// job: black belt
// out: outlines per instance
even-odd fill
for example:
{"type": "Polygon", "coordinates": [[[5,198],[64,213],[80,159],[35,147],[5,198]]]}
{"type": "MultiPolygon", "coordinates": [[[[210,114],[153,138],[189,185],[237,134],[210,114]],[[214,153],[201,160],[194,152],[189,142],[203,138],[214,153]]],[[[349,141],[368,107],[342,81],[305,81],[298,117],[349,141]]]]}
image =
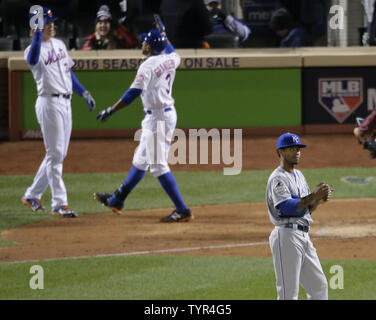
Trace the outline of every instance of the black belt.
{"type": "MultiPolygon", "coordinates": [[[[302,231],[307,232],[309,231],[309,226],[302,226],[298,224],[295,225],[297,225],[297,229],[302,231]]],[[[283,226],[286,228],[294,228],[294,224],[292,223],[288,223],[283,226]]]]}
{"type": "Polygon", "coordinates": [[[56,97],[60,97],[60,96],[66,99],[70,99],[71,97],[71,95],[69,94],[51,94],[51,96],[56,97]]]}
{"type": "MultiPolygon", "coordinates": [[[[152,110],[144,110],[144,114],[146,115],[147,114],[152,114],[153,113],[152,110]]],[[[164,112],[167,112],[172,110],[172,108],[170,107],[166,107],[164,110],[164,112]]]]}

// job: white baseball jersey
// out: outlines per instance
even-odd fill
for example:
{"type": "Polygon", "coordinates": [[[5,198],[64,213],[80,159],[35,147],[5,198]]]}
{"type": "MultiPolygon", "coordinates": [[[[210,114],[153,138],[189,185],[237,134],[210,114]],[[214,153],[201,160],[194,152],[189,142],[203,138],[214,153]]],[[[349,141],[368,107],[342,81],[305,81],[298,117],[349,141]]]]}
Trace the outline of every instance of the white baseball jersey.
{"type": "MultiPolygon", "coordinates": [[[[70,71],[74,64],[73,60],[69,56],[64,42],[55,38],[51,38],[51,41],[46,42],[42,42],[39,62],[35,65],[30,67],[37,86],[37,92],[39,96],[45,96],[53,94],[72,94],[72,81],[70,71]]],[[[24,57],[26,60],[31,47],[31,46],[30,44],[24,51],[24,57]]]]}
{"type": "Polygon", "coordinates": [[[148,57],[140,66],[134,81],[130,88],[141,89],[142,91],[141,97],[144,108],[148,110],[161,109],[165,107],[174,105],[174,100],[172,97],[172,86],[175,78],[176,72],[181,60],[180,56],[175,52],[168,54],[162,54],[148,57]]]}
{"type": "Polygon", "coordinates": [[[305,226],[309,226],[313,221],[311,217],[309,209],[306,209],[304,215],[301,217],[282,217],[280,211],[277,207],[279,204],[289,199],[305,197],[310,194],[310,189],[303,174],[298,170],[294,168],[292,174],[280,167],[278,167],[273,171],[268,180],[266,191],[266,199],[270,220],[276,227],[288,223],[296,223],[305,226]]]}

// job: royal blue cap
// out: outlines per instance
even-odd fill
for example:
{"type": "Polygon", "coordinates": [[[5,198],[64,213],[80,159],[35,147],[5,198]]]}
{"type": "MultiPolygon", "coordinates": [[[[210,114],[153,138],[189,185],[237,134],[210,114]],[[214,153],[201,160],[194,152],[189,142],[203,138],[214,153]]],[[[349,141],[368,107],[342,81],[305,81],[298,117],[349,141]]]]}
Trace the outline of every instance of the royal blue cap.
{"type": "Polygon", "coordinates": [[[287,132],[289,133],[282,134],[278,139],[277,144],[277,149],[289,147],[294,146],[298,146],[302,148],[306,147],[306,145],[305,144],[301,144],[299,136],[295,134],[291,133],[287,132]]]}
{"type": "Polygon", "coordinates": [[[44,10],[44,21],[45,23],[57,20],[57,17],[55,17],[51,10],[48,8],[43,8],[44,10]]]}
{"type": "Polygon", "coordinates": [[[166,36],[161,34],[158,30],[154,29],[152,30],[151,30],[147,33],[142,33],[140,36],[141,39],[149,44],[153,51],[153,53],[158,54],[160,53],[166,48],[167,44],[167,38],[166,36]]]}

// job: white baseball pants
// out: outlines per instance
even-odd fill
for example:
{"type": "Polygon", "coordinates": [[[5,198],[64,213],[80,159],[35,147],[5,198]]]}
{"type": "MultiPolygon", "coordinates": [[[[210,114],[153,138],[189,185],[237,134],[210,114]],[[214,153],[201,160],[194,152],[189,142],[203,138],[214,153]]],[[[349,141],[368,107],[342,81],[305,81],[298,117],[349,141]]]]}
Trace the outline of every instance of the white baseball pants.
{"type": "Polygon", "coordinates": [[[40,199],[48,186],[50,186],[52,197],[52,209],[64,205],[68,205],[66,188],[62,178],[63,166],[63,161],[67,154],[72,128],[72,124],[71,101],[62,97],[42,96],[38,96],[36,103],[36,111],[37,119],[40,125],[43,137],[46,153],[32,184],[27,190],[24,196],[26,198],[33,198],[40,199]]]}
{"type": "Polygon", "coordinates": [[[140,170],[147,171],[150,167],[150,171],[156,178],[170,171],[168,163],[168,154],[173,134],[176,126],[177,116],[175,108],[172,106],[158,110],[151,110],[150,113],[146,113],[145,117],[142,122],[142,131],[139,145],[135,151],[133,161],[133,165],[140,170]]]}
{"type": "Polygon", "coordinates": [[[271,233],[269,238],[269,242],[273,258],[273,263],[275,272],[278,300],[298,300],[299,284],[306,290],[307,298],[311,300],[328,300],[328,284],[316,251],[311,241],[308,233],[300,230],[276,226],[271,233]]]}

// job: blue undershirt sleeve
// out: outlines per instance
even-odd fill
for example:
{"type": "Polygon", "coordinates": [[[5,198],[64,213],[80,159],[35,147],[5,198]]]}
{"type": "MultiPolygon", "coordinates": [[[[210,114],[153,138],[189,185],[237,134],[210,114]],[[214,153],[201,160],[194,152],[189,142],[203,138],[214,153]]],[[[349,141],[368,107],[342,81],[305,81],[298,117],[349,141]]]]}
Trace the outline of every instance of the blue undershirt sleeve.
{"type": "Polygon", "coordinates": [[[172,44],[170,43],[166,46],[165,51],[166,52],[164,53],[169,54],[175,51],[175,50],[172,44]]]}
{"type": "Polygon", "coordinates": [[[36,30],[34,33],[32,41],[30,50],[27,57],[27,61],[29,64],[29,65],[33,66],[37,64],[39,60],[41,47],[42,41],[42,31],[40,30],[36,30]]]}
{"type": "Polygon", "coordinates": [[[123,95],[121,98],[121,99],[126,105],[130,105],[140,94],[141,96],[142,91],[141,89],[131,88],[129,88],[123,95]]]}
{"type": "Polygon", "coordinates": [[[72,85],[73,91],[80,95],[81,96],[86,89],[84,88],[75,75],[72,70],[70,70],[72,81],[72,85]]]}
{"type": "Polygon", "coordinates": [[[277,207],[280,211],[281,213],[281,217],[299,217],[305,214],[305,210],[303,210],[299,212],[297,212],[297,208],[299,200],[298,198],[294,199],[289,199],[279,204],[277,207]]]}

